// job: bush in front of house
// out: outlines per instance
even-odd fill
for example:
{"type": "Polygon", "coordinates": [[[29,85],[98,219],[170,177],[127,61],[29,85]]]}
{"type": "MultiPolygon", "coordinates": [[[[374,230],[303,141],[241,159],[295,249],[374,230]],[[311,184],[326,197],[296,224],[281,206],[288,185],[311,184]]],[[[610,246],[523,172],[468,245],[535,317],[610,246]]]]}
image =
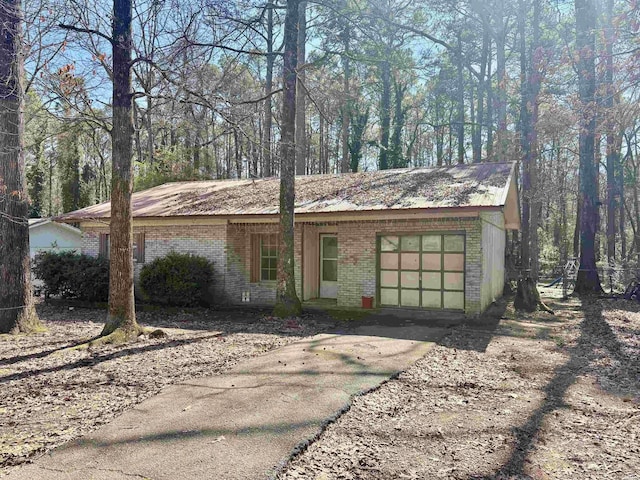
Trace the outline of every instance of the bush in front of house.
{"type": "Polygon", "coordinates": [[[146,299],[152,303],[163,305],[182,306],[205,306],[209,304],[207,300],[208,290],[213,278],[213,267],[211,262],[203,257],[194,255],[171,252],[167,256],[157,259],[143,267],[140,276],[140,286],[146,299]]]}
{"type": "Polygon", "coordinates": [[[72,252],[43,252],[36,255],[33,264],[33,274],[44,283],[44,292],[47,297],[52,295],[92,302],[102,302],[108,300],[109,274],[109,261],[104,258],[98,258],[72,252]]]}

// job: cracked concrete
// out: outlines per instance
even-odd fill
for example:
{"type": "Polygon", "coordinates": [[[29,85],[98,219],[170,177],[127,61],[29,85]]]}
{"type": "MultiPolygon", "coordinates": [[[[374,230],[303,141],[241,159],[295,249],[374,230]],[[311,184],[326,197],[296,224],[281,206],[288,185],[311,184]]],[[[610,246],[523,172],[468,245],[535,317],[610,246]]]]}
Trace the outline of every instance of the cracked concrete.
{"type": "Polygon", "coordinates": [[[143,402],[93,433],[59,448],[27,465],[11,469],[6,479],[89,480],[117,480],[135,477],[153,480],[214,478],[228,480],[270,478],[286,463],[291,453],[315,438],[327,422],[347,408],[353,396],[376,387],[399,371],[404,370],[425,354],[432,343],[443,335],[443,330],[415,326],[392,339],[394,330],[371,329],[372,335],[367,335],[367,326],[342,335],[322,334],[245,361],[227,373],[171,386],[158,395],[143,402]]]}

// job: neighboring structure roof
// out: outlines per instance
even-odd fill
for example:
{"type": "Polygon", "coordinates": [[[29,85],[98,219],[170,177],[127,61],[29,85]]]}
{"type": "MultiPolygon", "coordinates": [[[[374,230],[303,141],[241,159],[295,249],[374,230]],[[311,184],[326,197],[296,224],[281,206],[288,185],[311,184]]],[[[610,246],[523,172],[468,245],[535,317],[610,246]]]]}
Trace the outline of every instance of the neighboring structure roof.
{"type": "Polygon", "coordinates": [[[28,221],[30,230],[44,226],[50,224],[56,227],[59,227],[74,233],[80,236],[81,234],[81,230],[65,223],[60,223],[55,221],[50,218],[29,218],[28,221]]]}
{"type": "MultiPolygon", "coordinates": [[[[378,211],[385,210],[429,209],[471,207],[491,207],[496,208],[505,206],[510,191],[515,191],[515,163],[481,163],[439,167],[402,169],[329,175],[313,175],[296,177],[296,214],[378,211]]],[[[169,183],[133,194],[133,217],[272,215],[279,213],[279,178],[248,180],[223,180],[180,182],[169,183]]],[[[62,215],[57,220],[70,222],[110,217],[110,203],[106,202],[62,215]]]]}

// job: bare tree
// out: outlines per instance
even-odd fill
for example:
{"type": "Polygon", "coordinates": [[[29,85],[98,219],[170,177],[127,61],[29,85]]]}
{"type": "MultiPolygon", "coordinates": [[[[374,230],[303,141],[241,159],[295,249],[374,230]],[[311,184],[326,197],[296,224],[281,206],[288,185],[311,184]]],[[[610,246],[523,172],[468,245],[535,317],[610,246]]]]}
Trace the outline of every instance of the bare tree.
{"type": "Polygon", "coordinates": [[[22,40],[22,18],[21,2],[17,0],[7,0],[0,3],[0,186],[0,333],[32,332],[42,328],[35,309],[31,290],[28,215],[28,200],[25,173],[24,150],[24,121],[23,117],[24,95],[24,64],[22,40]]]}
{"type": "Polygon", "coordinates": [[[297,64],[300,68],[297,75],[300,86],[296,91],[297,102],[296,109],[296,130],[295,134],[296,142],[296,175],[305,175],[307,170],[306,113],[306,98],[305,83],[306,77],[304,67],[306,60],[306,42],[307,38],[306,31],[306,15],[307,1],[301,0],[299,7],[297,49],[298,51],[297,64]]]}
{"type": "Polygon", "coordinates": [[[134,277],[132,248],[132,214],[131,197],[133,186],[133,172],[132,165],[134,129],[133,124],[132,67],[132,0],[113,0],[112,31],[110,37],[97,30],[69,25],[61,25],[66,29],[101,37],[108,40],[112,47],[112,66],[107,69],[112,80],[112,111],[113,122],[111,130],[112,150],[111,206],[109,238],[110,267],[108,316],[102,332],[101,343],[116,342],[125,342],[137,337],[142,330],[137,323],[135,314],[134,291],[134,277]]]}
{"type": "Polygon", "coordinates": [[[595,162],[595,133],[596,129],[595,102],[596,71],[595,66],[595,0],[575,0],[576,30],[576,47],[578,54],[578,81],[579,97],[581,104],[581,113],[579,139],[579,164],[581,208],[580,225],[580,267],[576,281],[575,292],[580,293],[600,293],[602,289],[596,265],[595,241],[599,215],[598,208],[597,170],[595,162]]]}
{"type": "Polygon", "coordinates": [[[296,156],[295,139],[297,67],[297,31],[300,0],[288,0],[285,21],[284,40],[285,44],[283,68],[283,101],[281,143],[280,200],[280,244],[278,260],[278,272],[275,313],[279,317],[295,316],[301,313],[301,304],[296,292],[294,273],[294,218],[295,196],[295,160],[296,156]]]}
{"type": "Polygon", "coordinates": [[[113,7],[112,41],[113,55],[113,126],[111,131],[113,156],[112,161],[111,209],[110,230],[110,256],[109,307],[108,316],[102,334],[129,340],[136,337],[141,332],[135,317],[134,290],[134,278],[132,248],[132,214],[131,197],[133,184],[132,173],[133,137],[133,100],[131,87],[132,33],[132,0],[114,0],[113,7]]]}

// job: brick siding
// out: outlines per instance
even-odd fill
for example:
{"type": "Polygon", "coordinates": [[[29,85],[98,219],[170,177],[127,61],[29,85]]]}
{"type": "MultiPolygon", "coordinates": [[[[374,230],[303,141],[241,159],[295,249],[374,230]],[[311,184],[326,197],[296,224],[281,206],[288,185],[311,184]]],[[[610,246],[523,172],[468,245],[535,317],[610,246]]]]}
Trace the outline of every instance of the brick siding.
{"type": "MultiPolygon", "coordinates": [[[[339,248],[338,267],[338,306],[360,307],[362,296],[371,296],[377,302],[377,235],[384,234],[443,232],[464,232],[466,237],[465,290],[465,314],[478,315],[482,309],[483,260],[482,245],[482,221],[473,218],[435,219],[337,222],[336,227],[339,248]]],[[[214,289],[215,303],[241,304],[243,292],[248,292],[251,304],[272,304],[275,300],[275,282],[250,282],[252,235],[278,232],[278,224],[229,224],[205,226],[174,226],[134,227],[134,233],[145,232],[145,261],[149,262],[172,251],[187,252],[203,256],[212,261],[214,266],[214,289]]],[[[296,292],[302,298],[302,224],[297,224],[294,246],[295,257],[296,292]]],[[[83,230],[82,251],[90,255],[98,255],[99,243],[99,232],[108,233],[108,226],[83,230]]],[[[137,276],[143,265],[136,265],[137,276]]]]}

